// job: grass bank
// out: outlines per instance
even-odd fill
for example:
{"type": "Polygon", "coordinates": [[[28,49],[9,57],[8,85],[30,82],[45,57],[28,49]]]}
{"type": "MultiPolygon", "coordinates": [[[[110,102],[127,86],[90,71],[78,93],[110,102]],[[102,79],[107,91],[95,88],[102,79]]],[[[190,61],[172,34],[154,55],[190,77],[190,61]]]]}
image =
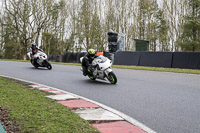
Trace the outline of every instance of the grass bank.
{"type": "MultiPolygon", "coordinates": [[[[140,70],[158,71],[163,72],[170,72],[181,73],[196,74],[200,74],[200,70],[196,69],[185,69],[171,68],[167,68],[151,67],[147,67],[137,66],[133,66],[117,65],[113,65],[113,68],[127,69],[140,70]]],[[[82,64],[76,63],[69,63],[55,62],[51,62],[51,64],[67,65],[72,65],[79,66],[82,64]]],[[[11,59],[13,60],[9,59],[0,59],[0,60],[9,61],[17,61],[24,62],[28,62],[30,61],[19,60],[11,59]]]]}
{"type": "Polygon", "coordinates": [[[127,66],[117,65],[113,65],[113,68],[129,69],[140,70],[146,70],[153,71],[168,72],[182,73],[195,74],[200,74],[200,70],[192,69],[185,69],[171,68],[167,68],[153,67],[149,67],[135,66],[127,66]]]}
{"type": "MultiPolygon", "coordinates": [[[[148,67],[136,66],[132,66],[118,65],[114,65],[112,66],[113,68],[126,69],[141,70],[157,71],[164,72],[170,72],[181,73],[196,74],[200,74],[200,70],[192,69],[184,69],[172,68],[168,68],[152,67],[148,67]]],[[[72,65],[81,66],[81,64],[77,63],[68,63],[54,62],[50,62],[53,64],[68,65],[72,65]]]]}
{"type": "Polygon", "coordinates": [[[87,122],[89,121],[84,120],[74,113],[68,108],[60,104],[55,101],[45,97],[47,93],[36,90],[30,89],[23,85],[7,79],[0,76],[0,107],[8,110],[8,115],[11,120],[12,121],[8,122],[18,126],[18,128],[20,133],[36,133],[34,132],[43,133],[94,133],[98,131],[87,122]]]}

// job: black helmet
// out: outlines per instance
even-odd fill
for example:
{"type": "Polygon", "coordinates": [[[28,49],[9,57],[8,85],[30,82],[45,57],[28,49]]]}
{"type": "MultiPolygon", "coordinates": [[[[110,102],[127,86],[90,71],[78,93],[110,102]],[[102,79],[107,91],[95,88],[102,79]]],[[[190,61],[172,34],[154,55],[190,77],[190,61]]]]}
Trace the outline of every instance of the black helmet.
{"type": "Polygon", "coordinates": [[[33,49],[36,49],[36,44],[33,42],[31,45],[32,50],[33,49]]]}
{"type": "Polygon", "coordinates": [[[90,58],[94,58],[95,54],[95,50],[93,49],[89,49],[88,52],[88,54],[90,58]]]}

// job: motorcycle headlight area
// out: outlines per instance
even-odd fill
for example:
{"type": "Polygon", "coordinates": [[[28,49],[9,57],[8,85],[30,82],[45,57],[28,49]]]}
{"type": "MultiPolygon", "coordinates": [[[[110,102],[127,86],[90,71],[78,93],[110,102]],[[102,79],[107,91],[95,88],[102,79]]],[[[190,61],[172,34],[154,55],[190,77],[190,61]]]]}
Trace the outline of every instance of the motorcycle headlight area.
{"type": "Polygon", "coordinates": [[[97,63],[98,62],[94,61],[92,63],[93,66],[97,65],[97,63]]]}
{"type": "Polygon", "coordinates": [[[40,55],[39,58],[43,60],[47,58],[45,55],[40,55]]]}
{"type": "Polygon", "coordinates": [[[45,58],[45,56],[40,56],[40,59],[44,60],[45,58]]]}
{"type": "Polygon", "coordinates": [[[104,62],[100,59],[95,59],[92,63],[92,65],[97,65],[98,63],[102,63],[104,62]]]}

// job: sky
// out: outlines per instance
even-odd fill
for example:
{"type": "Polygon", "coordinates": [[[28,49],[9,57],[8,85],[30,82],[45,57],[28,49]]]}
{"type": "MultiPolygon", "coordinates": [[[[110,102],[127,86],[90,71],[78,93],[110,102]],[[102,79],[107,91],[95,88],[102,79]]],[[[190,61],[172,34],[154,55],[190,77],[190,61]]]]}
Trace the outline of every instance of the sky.
{"type": "Polygon", "coordinates": [[[159,7],[162,7],[163,0],[157,0],[158,2],[159,7]]]}

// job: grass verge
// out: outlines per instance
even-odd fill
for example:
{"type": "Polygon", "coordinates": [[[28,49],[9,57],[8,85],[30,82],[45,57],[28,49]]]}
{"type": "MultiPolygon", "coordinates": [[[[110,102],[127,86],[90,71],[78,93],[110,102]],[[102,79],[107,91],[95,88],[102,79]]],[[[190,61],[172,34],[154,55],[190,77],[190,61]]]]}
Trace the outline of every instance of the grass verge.
{"type": "MultiPolygon", "coordinates": [[[[166,72],[184,73],[193,74],[200,74],[200,70],[196,69],[186,69],[170,68],[166,68],[154,67],[150,67],[136,66],[132,66],[118,65],[114,65],[111,67],[115,68],[126,69],[141,70],[155,71],[166,72]]],[[[69,63],[55,62],[51,62],[51,64],[67,65],[72,65],[79,66],[82,64],[78,63],[69,63]]],[[[16,61],[25,62],[29,62],[27,61],[22,60],[8,59],[0,59],[0,60],[9,61],[16,61]]]]}
{"type": "Polygon", "coordinates": [[[11,59],[0,59],[0,60],[5,61],[11,61],[24,62],[31,62],[28,60],[23,60],[11,59]]]}
{"type": "Polygon", "coordinates": [[[84,120],[74,113],[68,108],[60,104],[55,101],[45,97],[47,93],[36,90],[30,89],[23,85],[7,79],[7,78],[0,77],[0,107],[7,109],[9,113],[9,118],[13,121],[10,123],[15,123],[19,129],[19,133],[36,133],[34,132],[43,133],[93,133],[98,132],[95,128],[90,125],[88,121],[84,120]]]}
{"type": "MultiPolygon", "coordinates": [[[[141,70],[155,71],[166,72],[170,72],[181,73],[196,74],[200,74],[200,70],[194,69],[184,69],[172,68],[168,68],[152,67],[148,67],[136,66],[132,66],[118,65],[114,65],[112,66],[113,68],[126,69],[141,70]]],[[[81,66],[81,64],[77,63],[66,63],[54,62],[50,62],[53,64],[68,65],[72,65],[81,66]]]]}
{"type": "Polygon", "coordinates": [[[185,69],[171,68],[167,68],[153,67],[149,67],[135,66],[127,66],[117,65],[113,65],[113,68],[129,69],[140,70],[146,70],[153,71],[168,72],[182,73],[195,74],[200,74],[200,70],[194,69],[185,69]]]}

